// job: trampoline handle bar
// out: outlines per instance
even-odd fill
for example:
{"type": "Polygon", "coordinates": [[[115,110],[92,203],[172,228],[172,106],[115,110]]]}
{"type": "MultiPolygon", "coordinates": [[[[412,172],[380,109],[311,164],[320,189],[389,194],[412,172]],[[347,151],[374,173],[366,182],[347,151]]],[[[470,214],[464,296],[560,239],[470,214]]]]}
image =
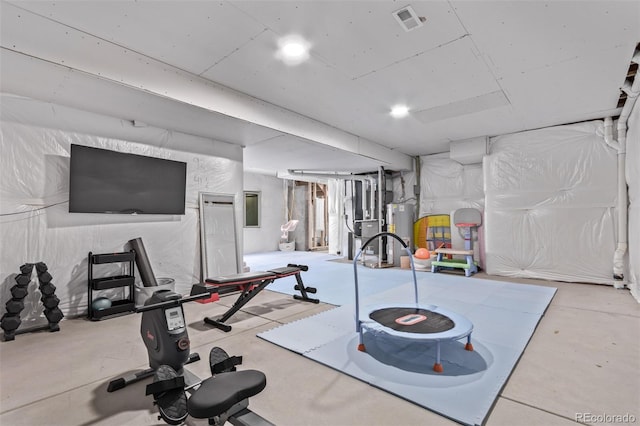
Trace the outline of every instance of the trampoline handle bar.
{"type": "Polygon", "coordinates": [[[369,238],[361,247],[361,251],[365,251],[363,250],[374,240],[382,236],[389,236],[394,238],[400,242],[402,246],[406,249],[408,248],[406,243],[397,235],[393,233],[389,232],[381,232],[369,238]]]}
{"type": "Polygon", "coordinates": [[[356,332],[360,333],[361,329],[359,314],[359,290],[358,286],[357,263],[358,260],[367,245],[377,238],[384,236],[388,236],[394,238],[399,241],[409,256],[411,268],[413,276],[414,290],[414,301],[417,307],[418,303],[418,297],[417,280],[414,262],[412,254],[406,243],[396,234],[388,232],[381,232],[369,238],[361,247],[359,251],[353,259],[355,290],[355,310],[356,332]]]}

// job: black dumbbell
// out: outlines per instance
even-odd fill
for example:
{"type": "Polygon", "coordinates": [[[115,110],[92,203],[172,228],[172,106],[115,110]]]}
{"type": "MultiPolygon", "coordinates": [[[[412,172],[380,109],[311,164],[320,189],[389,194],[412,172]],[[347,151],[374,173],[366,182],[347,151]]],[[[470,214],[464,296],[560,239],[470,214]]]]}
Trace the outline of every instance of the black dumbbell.
{"type": "Polygon", "coordinates": [[[43,296],[50,296],[54,294],[56,289],[56,288],[53,284],[49,283],[44,283],[46,284],[41,284],[39,288],[43,296]]]}
{"type": "Polygon", "coordinates": [[[33,267],[34,265],[30,263],[27,263],[19,267],[22,275],[30,276],[32,273],[33,267]]]}
{"type": "Polygon", "coordinates": [[[45,309],[44,312],[45,316],[49,322],[50,323],[58,323],[64,316],[60,309],[56,307],[52,309],[45,309]]]}
{"type": "Polygon", "coordinates": [[[38,275],[38,279],[40,283],[40,284],[44,284],[49,283],[52,279],[52,277],[50,273],[46,271],[44,272],[43,272],[38,275]]]}
{"type": "Polygon", "coordinates": [[[4,314],[0,321],[0,327],[6,332],[14,332],[19,326],[21,322],[19,315],[4,314]]]}
{"type": "Polygon", "coordinates": [[[57,296],[53,295],[51,296],[46,296],[41,299],[44,306],[48,309],[52,309],[57,307],[59,303],[59,300],[57,296]]]}
{"type": "Polygon", "coordinates": [[[28,292],[28,288],[26,287],[15,285],[10,289],[13,299],[21,300],[25,298],[27,296],[28,292]]]}
{"type": "Polygon", "coordinates": [[[18,274],[15,278],[17,285],[25,287],[30,283],[31,279],[31,275],[29,274],[18,274]]]}
{"type": "Polygon", "coordinates": [[[18,300],[19,299],[13,299],[13,298],[7,302],[6,305],[6,311],[10,314],[19,314],[24,308],[24,303],[22,299],[18,300]]]}

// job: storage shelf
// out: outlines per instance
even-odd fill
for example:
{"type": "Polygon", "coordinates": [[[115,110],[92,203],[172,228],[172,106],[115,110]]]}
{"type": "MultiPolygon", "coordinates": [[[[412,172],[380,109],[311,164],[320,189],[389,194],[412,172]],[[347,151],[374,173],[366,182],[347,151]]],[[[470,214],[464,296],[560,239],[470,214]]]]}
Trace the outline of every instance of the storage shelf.
{"type": "Polygon", "coordinates": [[[95,320],[104,319],[107,317],[114,316],[120,314],[128,313],[132,312],[135,308],[135,303],[131,302],[127,300],[121,300],[113,302],[111,307],[103,309],[97,310],[93,310],[93,315],[91,319],[95,320]]]}
{"type": "Polygon", "coordinates": [[[119,275],[110,277],[96,278],[92,279],[91,284],[94,290],[104,290],[112,288],[121,287],[126,286],[133,285],[135,281],[134,277],[130,275],[119,275]]]}
{"type": "Polygon", "coordinates": [[[118,253],[94,254],[89,251],[88,258],[88,317],[92,320],[98,320],[135,311],[135,301],[134,286],[135,282],[134,269],[135,252],[133,251],[118,253]],[[93,309],[94,296],[93,291],[98,290],[105,290],[114,288],[129,288],[124,299],[112,301],[111,307],[103,309],[93,309]],[[109,263],[128,263],[127,267],[129,274],[94,278],[94,271],[93,266],[96,264],[106,264],[109,263]]]}
{"type": "Polygon", "coordinates": [[[124,252],[120,253],[96,254],[92,254],[92,263],[95,264],[113,263],[120,262],[129,262],[135,260],[135,252],[124,252]]]}

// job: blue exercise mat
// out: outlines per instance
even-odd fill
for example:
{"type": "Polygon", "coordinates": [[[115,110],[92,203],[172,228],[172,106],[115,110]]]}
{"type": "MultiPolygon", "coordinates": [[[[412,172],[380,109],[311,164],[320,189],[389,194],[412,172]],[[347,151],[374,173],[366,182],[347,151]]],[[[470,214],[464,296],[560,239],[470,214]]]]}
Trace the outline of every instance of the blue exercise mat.
{"type": "MultiPolygon", "coordinates": [[[[308,265],[309,269],[301,274],[305,285],[318,288],[318,293],[313,297],[318,297],[322,302],[337,305],[355,303],[353,279],[353,266],[351,262],[341,261],[340,257],[319,252],[309,252],[293,251],[291,252],[274,252],[244,255],[244,260],[252,271],[266,271],[270,269],[285,266],[289,263],[308,265]]],[[[410,270],[393,269],[374,269],[362,266],[359,270],[360,281],[368,284],[361,287],[360,292],[362,297],[380,292],[404,284],[413,278],[410,270]]],[[[287,294],[300,294],[293,289],[297,282],[294,276],[278,279],[266,288],[269,290],[287,294]]]]}
{"type": "MultiPolygon", "coordinates": [[[[261,333],[259,337],[300,354],[463,424],[481,425],[531,337],[539,321],[555,293],[555,288],[495,281],[445,274],[420,273],[418,277],[420,304],[434,304],[463,315],[473,323],[474,329],[471,339],[474,351],[464,351],[464,341],[443,342],[440,347],[444,373],[435,373],[432,368],[435,358],[435,343],[409,340],[380,333],[369,332],[364,335],[367,352],[357,351],[358,335],[355,330],[354,307],[352,303],[261,333]]],[[[394,279],[391,288],[376,292],[370,289],[381,287],[379,283],[369,281],[376,275],[364,274],[364,281],[359,271],[359,281],[362,287],[370,290],[361,299],[361,309],[365,310],[374,305],[412,302],[413,294],[411,278],[404,274],[394,279]],[[396,280],[403,280],[404,284],[397,285],[396,280]]],[[[344,269],[339,279],[341,291],[335,299],[354,301],[349,291],[353,292],[353,274],[344,269]]],[[[319,297],[324,301],[324,282],[315,282],[319,297]]],[[[397,270],[372,270],[382,277],[381,273],[406,272],[397,270]]]]}

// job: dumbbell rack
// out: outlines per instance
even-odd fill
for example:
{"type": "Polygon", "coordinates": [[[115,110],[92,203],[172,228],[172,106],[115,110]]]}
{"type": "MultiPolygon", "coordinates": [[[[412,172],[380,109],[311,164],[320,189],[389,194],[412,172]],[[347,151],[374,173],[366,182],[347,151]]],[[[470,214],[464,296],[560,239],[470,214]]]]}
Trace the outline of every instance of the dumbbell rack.
{"type": "Polygon", "coordinates": [[[51,332],[59,331],[60,328],[58,324],[64,315],[58,307],[59,300],[55,293],[56,287],[51,283],[52,277],[48,270],[47,265],[42,262],[25,264],[20,267],[21,273],[15,277],[16,284],[10,289],[12,297],[6,304],[6,312],[0,320],[0,326],[4,332],[4,340],[9,341],[14,340],[16,334],[35,330],[32,328],[25,330],[18,330],[21,323],[20,314],[24,307],[24,303],[23,299],[28,295],[28,289],[31,279],[33,268],[35,265],[39,283],[39,289],[41,293],[41,301],[45,308],[44,313],[48,321],[48,326],[36,327],[38,329],[48,327],[51,332]]]}
{"type": "Polygon", "coordinates": [[[135,251],[132,250],[128,252],[101,254],[94,254],[89,251],[88,258],[88,318],[91,320],[99,320],[118,315],[129,313],[135,311],[134,274],[135,251]],[[93,309],[94,296],[93,292],[97,290],[104,290],[128,286],[127,297],[120,300],[112,301],[111,307],[102,309],[93,309]],[[94,277],[94,265],[99,264],[107,264],[109,263],[123,263],[128,264],[127,270],[128,274],[113,276],[109,276],[98,278],[94,277]]]}

